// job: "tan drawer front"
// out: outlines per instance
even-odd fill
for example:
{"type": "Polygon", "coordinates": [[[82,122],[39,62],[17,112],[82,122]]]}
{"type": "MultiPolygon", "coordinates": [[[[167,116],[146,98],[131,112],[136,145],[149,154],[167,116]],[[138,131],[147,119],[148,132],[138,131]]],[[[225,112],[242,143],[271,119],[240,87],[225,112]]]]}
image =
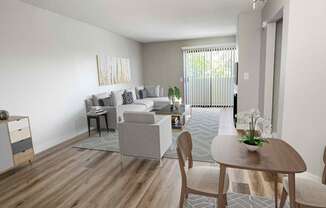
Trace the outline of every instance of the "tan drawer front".
{"type": "Polygon", "coordinates": [[[29,125],[28,118],[23,118],[25,119],[21,119],[16,121],[9,122],[8,125],[9,131],[12,132],[19,129],[23,129],[29,127],[29,125]]]}
{"type": "Polygon", "coordinates": [[[30,131],[28,127],[26,128],[20,129],[10,132],[10,138],[12,143],[14,143],[31,137],[30,131]]]}
{"type": "Polygon", "coordinates": [[[29,160],[33,160],[34,156],[34,152],[33,149],[29,149],[27,150],[14,155],[14,161],[16,166],[23,164],[29,161],[29,160]]]}

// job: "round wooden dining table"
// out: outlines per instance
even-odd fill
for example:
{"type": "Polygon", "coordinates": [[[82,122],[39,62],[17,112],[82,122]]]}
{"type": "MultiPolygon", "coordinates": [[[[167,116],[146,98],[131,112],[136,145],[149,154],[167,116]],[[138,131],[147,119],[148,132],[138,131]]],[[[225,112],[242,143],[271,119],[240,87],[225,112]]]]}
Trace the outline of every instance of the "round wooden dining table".
{"type": "MultiPolygon", "coordinates": [[[[298,154],[296,150],[283,140],[279,139],[267,139],[269,143],[265,143],[260,149],[255,152],[248,151],[244,144],[240,143],[239,140],[240,136],[227,136],[221,135],[214,138],[211,145],[211,153],[213,158],[220,166],[219,186],[218,191],[219,191],[218,206],[220,208],[225,208],[225,205],[223,195],[224,180],[227,168],[233,168],[251,170],[268,172],[274,175],[280,174],[284,174],[288,175],[289,183],[289,191],[290,207],[295,208],[295,174],[307,171],[306,170],[306,165],[302,157],[298,154]]],[[[275,207],[277,207],[277,195],[276,193],[275,200],[275,207]]],[[[277,194],[277,187],[275,187],[275,191],[277,194]]]]}

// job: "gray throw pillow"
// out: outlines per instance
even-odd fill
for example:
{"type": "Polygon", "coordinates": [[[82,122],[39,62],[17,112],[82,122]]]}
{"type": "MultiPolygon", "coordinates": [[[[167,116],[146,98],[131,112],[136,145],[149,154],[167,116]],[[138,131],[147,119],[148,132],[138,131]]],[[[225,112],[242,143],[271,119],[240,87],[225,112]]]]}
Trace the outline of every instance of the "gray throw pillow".
{"type": "Polygon", "coordinates": [[[138,95],[139,93],[139,99],[143,99],[147,97],[147,93],[145,89],[141,89],[143,90],[139,90],[138,95]]]}
{"type": "Polygon", "coordinates": [[[142,90],[144,90],[144,86],[137,86],[139,87],[135,87],[136,97],[136,99],[140,99],[139,95],[139,91],[142,90]]]}
{"type": "Polygon", "coordinates": [[[112,98],[110,97],[106,97],[108,98],[102,98],[98,100],[100,106],[113,106],[112,98]]]}
{"type": "Polygon", "coordinates": [[[147,97],[159,97],[160,95],[160,86],[158,85],[154,85],[156,86],[146,86],[145,88],[147,93],[147,97]]]}

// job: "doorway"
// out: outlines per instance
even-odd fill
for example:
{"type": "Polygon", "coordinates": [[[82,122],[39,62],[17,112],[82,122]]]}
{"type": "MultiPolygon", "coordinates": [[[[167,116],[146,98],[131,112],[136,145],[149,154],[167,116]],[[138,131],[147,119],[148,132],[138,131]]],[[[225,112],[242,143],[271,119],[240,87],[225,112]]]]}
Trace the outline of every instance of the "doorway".
{"type": "Polygon", "coordinates": [[[275,43],[274,65],[273,86],[272,110],[272,132],[279,132],[278,125],[279,118],[278,112],[279,114],[280,86],[281,64],[282,50],[283,30],[283,19],[281,19],[276,22],[275,43]]]}
{"type": "Polygon", "coordinates": [[[183,50],[184,64],[184,75],[185,103],[197,107],[232,107],[233,105],[234,83],[236,55],[237,55],[235,47],[222,47],[217,48],[201,48],[185,49],[183,50]]]}

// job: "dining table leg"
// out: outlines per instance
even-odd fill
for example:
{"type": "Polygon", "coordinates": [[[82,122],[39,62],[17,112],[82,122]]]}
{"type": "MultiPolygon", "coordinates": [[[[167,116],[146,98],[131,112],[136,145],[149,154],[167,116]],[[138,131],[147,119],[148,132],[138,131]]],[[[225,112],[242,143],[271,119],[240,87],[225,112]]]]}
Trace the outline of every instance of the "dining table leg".
{"type": "Polygon", "coordinates": [[[296,208],[295,195],[295,175],[294,173],[290,173],[291,174],[288,174],[289,190],[289,194],[290,208],[296,208]]]}
{"type": "Polygon", "coordinates": [[[278,208],[278,177],[277,173],[273,173],[274,187],[274,196],[275,204],[275,208],[278,208]]]}
{"type": "Polygon", "coordinates": [[[224,184],[226,172],[226,167],[224,165],[220,165],[220,172],[219,179],[218,196],[218,203],[217,201],[218,208],[225,208],[225,203],[226,205],[225,200],[226,200],[223,194],[224,190],[224,184]]]}

